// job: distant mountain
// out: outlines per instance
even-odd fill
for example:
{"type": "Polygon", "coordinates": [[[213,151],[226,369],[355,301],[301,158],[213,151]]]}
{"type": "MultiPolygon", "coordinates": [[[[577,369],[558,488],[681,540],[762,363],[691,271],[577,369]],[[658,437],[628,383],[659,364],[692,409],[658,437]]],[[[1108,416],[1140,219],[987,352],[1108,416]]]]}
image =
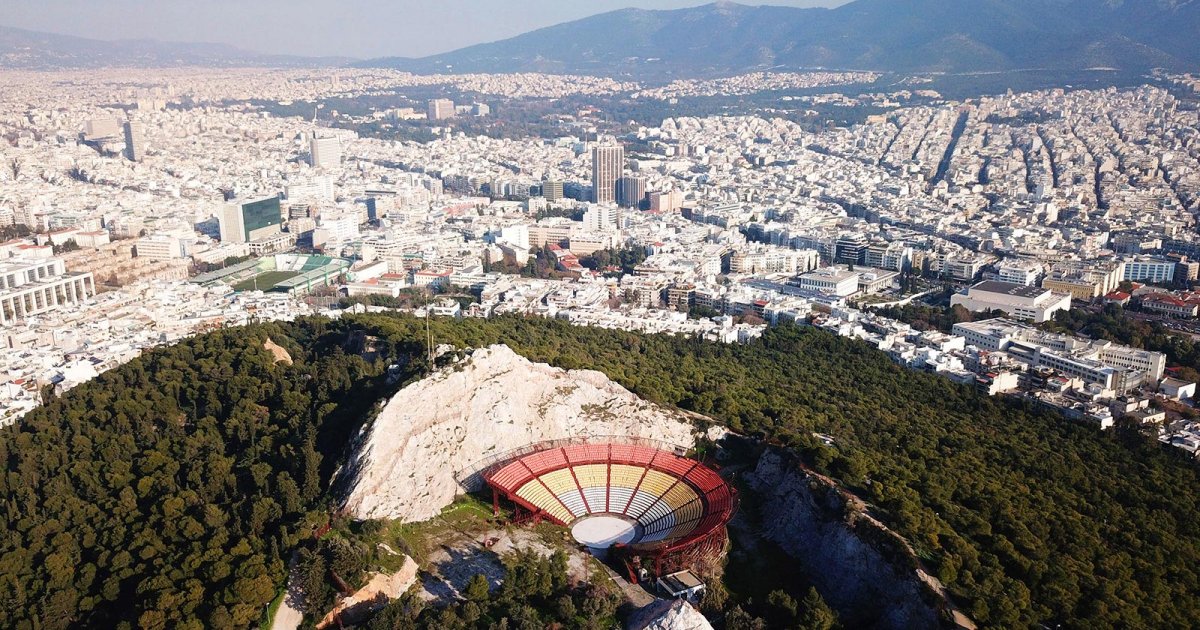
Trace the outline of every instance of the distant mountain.
{"type": "Polygon", "coordinates": [[[142,67],[204,66],[217,67],[262,66],[306,67],[343,65],[352,60],[345,58],[311,58],[253,53],[223,44],[162,42],[153,40],[134,40],[106,41],[5,27],[0,26],[0,69],[33,69],[88,68],[121,66],[142,67]]]}
{"type": "Polygon", "coordinates": [[[914,71],[972,72],[1035,68],[1078,69],[1101,67],[1142,70],[1154,67],[1192,67],[1200,63],[1200,0],[858,0],[834,9],[805,9],[771,6],[747,6],[726,2],[675,10],[620,10],[533,31],[513,38],[419,59],[387,58],[360,62],[361,66],[392,67],[419,72],[500,72],[523,71],[577,72],[593,74],[672,75],[698,76],[770,68],[827,68],[914,71]]]}

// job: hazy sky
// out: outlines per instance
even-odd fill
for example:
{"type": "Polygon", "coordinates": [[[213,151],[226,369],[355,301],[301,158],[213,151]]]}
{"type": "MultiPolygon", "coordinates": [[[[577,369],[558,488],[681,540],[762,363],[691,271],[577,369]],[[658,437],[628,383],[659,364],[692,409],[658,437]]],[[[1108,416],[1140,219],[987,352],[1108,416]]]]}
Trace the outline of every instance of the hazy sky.
{"type": "MultiPolygon", "coordinates": [[[[170,41],[221,42],[260,52],[320,56],[421,56],[452,50],[471,44],[502,39],[537,28],[629,6],[645,8],[674,8],[704,4],[704,0],[179,0],[0,0],[0,25],[103,39],[151,38],[170,41]]],[[[773,4],[803,7],[843,5],[847,0],[771,0],[767,2],[743,1],[747,4],[773,4]]]]}

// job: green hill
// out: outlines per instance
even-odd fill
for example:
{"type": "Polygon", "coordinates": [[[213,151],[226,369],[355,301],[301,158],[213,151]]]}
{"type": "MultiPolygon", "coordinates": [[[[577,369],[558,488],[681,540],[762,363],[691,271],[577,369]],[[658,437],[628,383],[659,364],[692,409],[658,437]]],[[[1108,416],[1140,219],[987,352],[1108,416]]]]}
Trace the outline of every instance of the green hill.
{"type": "MultiPolygon", "coordinates": [[[[815,331],[776,328],[752,345],[738,346],[569,326],[553,320],[504,318],[493,320],[433,321],[434,341],[472,347],[502,342],[534,360],[569,368],[596,368],[648,399],[710,415],[734,429],[792,448],[817,468],[842,480],[874,504],[874,512],[906,537],[981,625],[988,627],[1189,627],[1200,617],[1200,509],[1197,465],[1133,433],[1101,433],[1006,399],[990,399],[938,377],[905,371],[868,346],[815,331]],[[837,449],[826,448],[811,436],[815,430],[836,437],[837,449]]],[[[0,627],[242,627],[255,623],[282,586],[286,554],[323,519],[321,510],[337,500],[325,490],[350,438],[376,402],[390,391],[382,376],[387,363],[399,361],[408,379],[424,373],[424,321],[377,315],[254,326],[217,332],[150,353],[73,390],[0,433],[4,511],[0,519],[0,627]],[[377,336],[382,359],[367,364],[347,344],[360,330],[377,336]],[[277,365],[263,345],[267,337],[286,349],[295,363],[277,365]]]]}

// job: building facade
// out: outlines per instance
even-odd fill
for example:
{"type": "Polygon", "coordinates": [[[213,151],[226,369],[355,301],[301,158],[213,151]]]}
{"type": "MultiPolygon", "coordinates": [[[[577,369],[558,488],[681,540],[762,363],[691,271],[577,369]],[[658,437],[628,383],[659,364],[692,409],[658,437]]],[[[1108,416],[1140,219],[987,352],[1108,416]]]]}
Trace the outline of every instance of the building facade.
{"type": "Polygon", "coordinates": [[[597,203],[615,203],[617,199],[617,183],[623,172],[624,156],[624,148],[618,145],[603,145],[594,147],[592,151],[592,198],[597,203]]]}
{"type": "Polygon", "coordinates": [[[222,242],[237,243],[249,243],[275,234],[281,231],[282,221],[280,200],[278,195],[250,201],[235,201],[227,203],[223,208],[218,218],[220,226],[220,234],[222,242]]]}
{"type": "Polygon", "coordinates": [[[0,325],[7,326],[21,319],[53,310],[62,305],[75,304],[85,301],[96,293],[93,275],[89,273],[67,273],[64,262],[57,258],[36,260],[13,260],[0,263],[0,325]]]}

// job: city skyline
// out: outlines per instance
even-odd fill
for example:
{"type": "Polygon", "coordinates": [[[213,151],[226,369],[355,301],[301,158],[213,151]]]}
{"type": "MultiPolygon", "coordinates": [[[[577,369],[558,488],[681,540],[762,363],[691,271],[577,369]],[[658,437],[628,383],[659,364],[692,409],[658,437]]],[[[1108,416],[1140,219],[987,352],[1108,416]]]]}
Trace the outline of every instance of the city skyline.
{"type": "MultiPolygon", "coordinates": [[[[523,3],[518,11],[511,4],[489,0],[454,0],[431,6],[404,1],[352,0],[341,2],[318,0],[232,2],[225,0],[201,4],[172,0],[147,4],[133,0],[108,0],[99,3],[80,0],[15,0],[8,5],[0,26],[101,40],[151,39],[167,42],[195,42],[225,44],[260,53],[318,57],[346,57],[363,59],[388,56],[421,57],[511,37],[537,29],[623,8],[674,9],[708,4],[700,0],[602,0],[586,3],[539,0],[523,3]],[[428,28],[430,23],[453,24],[453,28],[428,28]],[[326,19],[331,11],[337,11],[337,20],[326,19]],[[411,19],[419,10],[422,20],[411,19]]],[[[773,0],[769,2],[746,1],[740,4],[830,8],[846,4],[848,0],[773,0]]]]}

